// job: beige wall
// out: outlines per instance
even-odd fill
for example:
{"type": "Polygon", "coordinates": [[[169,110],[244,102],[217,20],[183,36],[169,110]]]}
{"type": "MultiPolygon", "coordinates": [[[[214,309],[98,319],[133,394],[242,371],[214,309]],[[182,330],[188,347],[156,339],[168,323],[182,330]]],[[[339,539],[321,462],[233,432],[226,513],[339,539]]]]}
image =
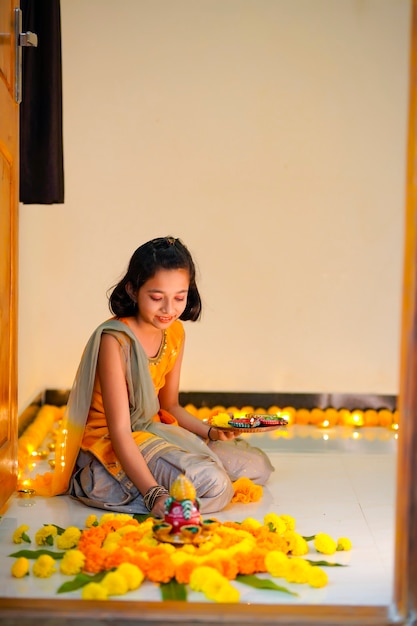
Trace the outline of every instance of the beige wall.
{"type": "Polygon", "coordinates": [[[93,329],[108,315],[106,291],[119,277],[136,247],[151,237],[170,234],[181,237],[196,257],[205,309],[202,322],[186,324],[187,346],[181,389],[185,390],[397,393],[398,378],[410,10],[408,0],[62,0],[66,203],[54,206],[22,206],[20,217],[20,293],[19,404],[21,409],[43,388],[69,388],[84,344],[93,329]]]}

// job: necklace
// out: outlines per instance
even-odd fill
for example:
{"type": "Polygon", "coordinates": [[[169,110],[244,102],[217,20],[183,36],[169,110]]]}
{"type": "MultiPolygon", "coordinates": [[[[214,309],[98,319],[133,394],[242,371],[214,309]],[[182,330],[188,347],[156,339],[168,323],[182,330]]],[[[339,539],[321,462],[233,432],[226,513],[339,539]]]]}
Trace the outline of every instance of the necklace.
{"type": "Polygon", "coordinates": [[[155,365],[159,364],[165,353],[167,345],[167,334],[165,329],[163,332],[163,336],[162,341],[160,345],[159,350],[156,356],[152,358],[148,357],[148,361],[149,365],[155,365]]]}

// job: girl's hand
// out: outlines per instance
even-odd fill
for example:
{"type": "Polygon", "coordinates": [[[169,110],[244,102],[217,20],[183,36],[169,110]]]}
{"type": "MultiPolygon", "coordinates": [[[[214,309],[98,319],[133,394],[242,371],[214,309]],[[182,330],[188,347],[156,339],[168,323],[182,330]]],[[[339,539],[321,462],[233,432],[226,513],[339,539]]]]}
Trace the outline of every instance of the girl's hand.
{"type": "Polygon", "coordinates": [[[231,440],[237,437],[236,431],[230,430],[230,431],[218,429],[218,428],[214,426],[210,428],[208,437],[209,441],[224,441],[231,440]]]}
{"type": "Polygon", "coordinates": [[[156,517],[161,518],[163,519],[165,514],[165,503],[166,501],[169,497],[169,495],[165,495],[158,498],[157,499],[154,506],[150,512],[152,516],[156,517]]]}

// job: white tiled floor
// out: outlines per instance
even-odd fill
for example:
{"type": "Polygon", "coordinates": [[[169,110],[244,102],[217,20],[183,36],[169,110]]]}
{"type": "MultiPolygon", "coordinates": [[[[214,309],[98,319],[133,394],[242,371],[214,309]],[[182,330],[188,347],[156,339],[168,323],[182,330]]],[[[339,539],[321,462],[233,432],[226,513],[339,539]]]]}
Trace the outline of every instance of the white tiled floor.
{"type": "MultiPolygon", "coordinates": [[[[355,434],[352,429],[338,428],[323,432],[314,427],[293,426],[286,432],[249,435],[252,443],[267,450],[276,469],[259,503],[233,505],[216,515],[217,519],[240,521],[247,517],[253,517],[261,521],[266,512],[291,515],[296,519],[298,532],[307,537],[321,531],[327,533],[336,539],[343,536],[349,537],[353,545],[353,550],[325,558],[347,566],[328,568],[329,585],[322,589],[314,589],[301,585],[283,585],[299,593],[298,597],[274,591],[258,591],[240,584],[241,602],[272,604],[390,605],[392,596],[393,583],[394,534],[396,471],[396,442],[394,433],[382,428],[364,428],[355,434]]],[[[83,527],[86,516],[93,512],[101,515],[102,511],[90,509],[64,496],[48,499],[36,497],[28,501],[13,498],[0,522],[0,596],[5,597],[30,597],[56,598],[56,590],[64,579],[59,573],[48,579],[37,579],[31,575],[20,580],[13,579],[9,573],[13,560],[7,556],[17,548],[11,541],[13,531],[23,523],[29,524],[32,534],[45,523],[52,523],[62,527],[73,525],[83,527]]],[[[146,582],[139,590],[125,596],[125,600],[160,600],[159,588],[146,582]]],[[[190,593],[188,601],[202,601],[201,594],[190,593]]],[[[308,558],[324,558],[311,548],[308,558]]],[[[80,592],[72,592],[64,598],[80,598],[80,592]]]]}

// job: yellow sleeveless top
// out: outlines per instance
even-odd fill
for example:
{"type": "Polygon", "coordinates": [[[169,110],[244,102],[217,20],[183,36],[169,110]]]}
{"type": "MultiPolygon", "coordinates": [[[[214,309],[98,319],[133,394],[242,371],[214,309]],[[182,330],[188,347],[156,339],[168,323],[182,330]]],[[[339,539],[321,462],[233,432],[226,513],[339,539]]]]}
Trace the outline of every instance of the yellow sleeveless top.
{"type": "MultiPolygon", "coordinates": [[[[120,472],[121,467],[112,447],[105,415],[99,378],[96,371],[91,404],[81,445],[82,449],[90,452],[115,476],[120,472]]],[[[152,359],[148,359],[148,367],[155,389],[156,397],[165,383],[166,375],[172,370],[184,340],[184,329],[181,321],[177,320],[165,331],[164,336],[158,355],[152,359]]],[[[145,430],[131,432],[138,447],[146,446],[146,441],[156,436],[145,430]]],[[[176,424],[176,419],[165,411],[161,410],[153,417],[153,421],[176,424]]],[[[120,321],[127,323],[122,317],[120,321]]]]}

